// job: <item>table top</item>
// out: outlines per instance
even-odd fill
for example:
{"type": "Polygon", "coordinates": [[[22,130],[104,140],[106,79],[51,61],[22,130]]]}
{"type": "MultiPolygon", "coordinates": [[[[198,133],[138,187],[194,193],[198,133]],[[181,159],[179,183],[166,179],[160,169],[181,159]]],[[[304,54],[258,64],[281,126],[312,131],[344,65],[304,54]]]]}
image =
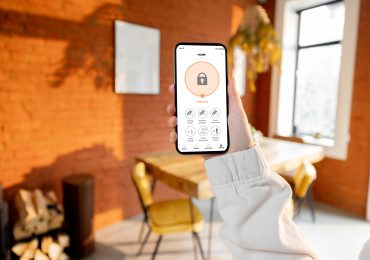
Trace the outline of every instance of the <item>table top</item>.
{"type": "MultiPolygon", "coordinates": [[[[213,197],[205,170],[204,159],[199,155],[181,155],[174,151],[168,151],[166,152],[159,152],[143,154],[136,157],[136,161],[145,163],[147,172],[155,178],[173,188],[198,199],[207,199],[213,197]]],[[[284,176],[291,177],[292,171],[295,169],[305,160],[315,163],[321,161],[324,157],[324,152],[322,147],[314,145],[304,144],[286,141],[270,138],[262,138],[259,143],[261,149],[271,170],[284,176]]]]}

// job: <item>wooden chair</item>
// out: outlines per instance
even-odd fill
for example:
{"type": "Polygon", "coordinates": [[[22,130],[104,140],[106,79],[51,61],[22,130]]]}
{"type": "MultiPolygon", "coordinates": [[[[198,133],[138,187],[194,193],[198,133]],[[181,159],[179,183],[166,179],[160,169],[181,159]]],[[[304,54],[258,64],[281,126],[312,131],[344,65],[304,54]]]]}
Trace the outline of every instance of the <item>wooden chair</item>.
{"type": "Polygon", "coordinates": [[[152,231],[160,236],[157,240],[155,249],[152,255],[152,260],[155,259],[163,235],[166,234],[184,232],[191,232],[194,245],[194,253],[196,256],[196,244],[198,245],[202,259],[205,259],[204,253],[198,233],[199,233],[203,226],[203,217],[197,207],[192,203],[190,199],[176,199],[157,202],[153,200],[151,183],[145,171],[145,163],[139,162],[134,167],[132,174],[132,178],[140,200],[144,215],[143,223],[148,225],[149,229],[142,243],[141,244],[137,255],[140,255],[152,231]]]}
{"type": "Polygon", "coordinates": [[[294,212],[294,218],[300,214],[302,206],[306,200],[309,204],[309,205],[313,222],[315,222],[316,218],[315,213],[315,208],[312,189],[315,180],[317,175],[316,170],[312,164],[308,161],[304,161],[296,171],[293,177],[293,190],[294,212]]]}

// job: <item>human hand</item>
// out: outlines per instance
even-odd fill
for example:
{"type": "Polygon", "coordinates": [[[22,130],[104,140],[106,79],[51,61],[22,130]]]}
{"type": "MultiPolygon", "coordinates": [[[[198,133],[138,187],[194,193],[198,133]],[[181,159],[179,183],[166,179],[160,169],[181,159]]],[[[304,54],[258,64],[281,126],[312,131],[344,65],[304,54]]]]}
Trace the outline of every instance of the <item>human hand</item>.
{"type": "MultiPolygon", "coordinates": [[[[241,100],[235,86],[234,80],[231,80],[228,85],[229,107],[228,123],[229,129],[230,144],[229,149],[226,153],[230,153],[245,150],[255,145],[251,133],[250,128],[246,114],[243,108],[241,100]]],[[[170,143],[175,143],[177,139],[177,135],[175,129],[177,122],[177,118],[174,114],[176,109],[173,103],[172,103],[167,106],[167,113],[169,114],[168,125],[171,129],[169,137],[170,143]]],[[[217,154],[204,154],[204,158],[208,159],[218,155],[217,154]]],[[[170,93],[174,94],[174,86],[172,83],[169,88],[170,93]]]]}

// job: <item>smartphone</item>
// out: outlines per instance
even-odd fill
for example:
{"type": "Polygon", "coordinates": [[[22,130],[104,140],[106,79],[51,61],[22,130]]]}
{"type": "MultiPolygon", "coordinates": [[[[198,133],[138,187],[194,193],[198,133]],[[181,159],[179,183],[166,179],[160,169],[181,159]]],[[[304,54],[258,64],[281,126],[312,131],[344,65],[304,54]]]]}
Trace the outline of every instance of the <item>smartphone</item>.
{"type": "Polygon", "coordinates": [[[178,43],[175,48],[175,101],[177,121],[177,125],[176,129],[177,135],[176,149],[181,154],[218,153],[223,153],[227,151],[229,147],[229,131],[227,122],[228,112],[228,94],[227,90],[228,80],[227,57],[227,51],[224,45],[217,43],[178,43]]]}

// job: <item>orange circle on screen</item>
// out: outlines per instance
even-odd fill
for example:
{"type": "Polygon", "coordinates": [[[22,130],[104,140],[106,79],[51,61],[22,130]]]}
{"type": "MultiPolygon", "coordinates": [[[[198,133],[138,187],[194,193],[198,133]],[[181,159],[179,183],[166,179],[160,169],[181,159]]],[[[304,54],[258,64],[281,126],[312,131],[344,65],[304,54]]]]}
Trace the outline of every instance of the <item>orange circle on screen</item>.
{"type": "Polygon", "coordinates": [[[202,98],[210,95],[218,88],[219,82],[219,75],[217,70],[211,63],[200,61],[202,62],[197,62],[189,66],[185,74],[185,83],[187,87],[191,93],[202,98]]]}

